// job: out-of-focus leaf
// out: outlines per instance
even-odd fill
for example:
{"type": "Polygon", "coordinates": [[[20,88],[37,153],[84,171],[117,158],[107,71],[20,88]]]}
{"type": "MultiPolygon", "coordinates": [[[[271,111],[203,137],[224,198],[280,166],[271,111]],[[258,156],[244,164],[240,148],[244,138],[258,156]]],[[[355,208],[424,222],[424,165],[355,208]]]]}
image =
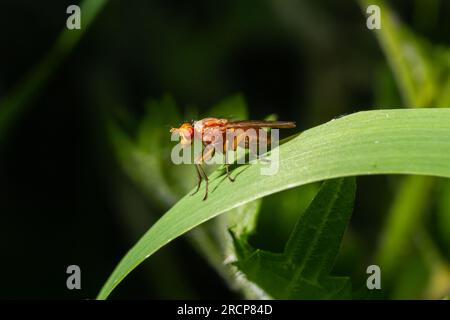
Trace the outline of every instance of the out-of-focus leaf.
{"type": "Polygon", "coordinates": [[[354,178],[342,178],[325,182],[312,202],[297,222],[283,253],[274,253],[262,250],[253,250],[247,247],[245,239],[235,237],[236,245],[243,249],[238,251],[240,255],[236,264],[249,280],[253,281],[272,297],[279,299],[313,299],[336,298],[351,298],[351,284],[348,278],[330,276],[344,232],[352,212],[356,186],[354,178]]]}
{"type": "Polygon", "coordinates": [[[450,48],[446,47],[438,47],[434,49],[434,63],[438,66],[439,74],[438,85],[439,83],[439,90],[436,95],[434,105],[437,107],[450,108],[450,48]]]}
{"type": "Polygon", "coordinates": [[[391,297],[395,299],[442,299],[450,293],[450,268],[447,262],[441,256],[439,251],[423,226],[418,227],[414,239],[415,247],[409,250],[400,258],[404,261],[402,270],[397,272],[393,281],[391,297]]]}
{"type": "MultiPolygon", "coordinates": [[[[395,14],[385,0],[370,1],[366,0],[359,0],[364,11],[370,4],[379,6],[381,14],[381,30],[373,30],[377,37],[389,63],[406,106],[411,107],[428,107],[432,105],[436,107],[450,107],[450,56],[448,48],[435,47],[411,31],[395,14]]],[[[381,265],[386,283],[393,279],[398,272],[403,272],[398,268],[407,268],[400,257],[404,256],[411,248],[412,238],[417,232],[423,222],[422,217],[429,205],[433,180],[425,177],[408,177],[402,180],[388,214],[381,238],[381,242],[376,257],[376,262],[381,265]]],[[[436,3],[433,8],[437,8],[436,3]]],[[[391,103],[396,103],[395,99],[391,103]]]]}
{"type": "Polygon", "coordinates": [[[432,105],[434,99],[438,90],[437,77],[438,79],[438,70],[437,66],[431,63],[429,48],[425,42],[420,40],[412,34],[383,0],[359,0],[364,13],[369,5],[376,5],[380,7],[381,21],[381,28],[369,31],[375,33],[379,41],[394,74],[401,93],[405,103],[408,107],[423,107],[432,105]]]}
{"type": "Polygon", "coordinates": [[[402,191],[396,194],[397,198],[393,200],[395,205],[391,207],[381,238],[381,242],[375,261],[382,268],[384,279],[392,278],[396,273],[396,267],[401,259],[402,255],[406,253],[411,244],[412,237],[414,236],[413,232],[420,223],[422,214],[426,208],[430,194],[430,189],[432,185],[432,178],[423,176],[409,176],[402,180],[399,190],[402,191]]]}
{"type": "Polygon", "coordinates": [[[421,294],[426,287],[429,275],[429,271],[421,256],[417,254],[417,251],[412,251],[416,254],[410,254],[403,258],[404,262],[404,267],[401,272],[396,274],[390,296],[393,299],[417,299],[422,298],[421,294]]]}
{"type": "Polygon", "coordinates": [[[450,74],[449,77],[446,82],[443,83],[441,92],[436,101],[436,105],[437,107],[450,108],[450,74]]]}
{"type": "Polygon", "coordinates": [[[239,120],[247,119],[248,115],[247,106],[245,101],[242,95],[237,94],[229,97],[223,100],[211,108],[204,117],[212,117],[232,119],[239,120]]]}
{"type": "Polygon", "coordinates": [[[436,216],[437,224],[437,228],[439,235],[442,240],[445,250],[444,254],[450,262],[450,180],[447,179],[440,181],[439,186],[440,188],[437,199],[437,218],[436,216]]]}
{"type": "Polygon", "coordinates": [[[31,101],[35,98],[62,61],[79,41],[88,29],[99,13],[108,1],[106,0],[83,0],[80,5],[82,12],[82,26],[80,30],[71,30],[64,28],[53,46],[45,56],[33,70],[28,74],[24,78],[12,91],[12,92],[0,101],[0,144],[4,140],[9,129],[14,123],[28,108],[32,106],[31,101]]]}
{"type": "Polygon", "coordinates": [[[441,299],[450,293],[450,267],[447,261],[444,260],[440,252],[432,239],[429,235],[426,229],[423,226],[418,228],[418,231],[415,238],[416,245],[419,250],[422,257],[426,263],[429,271],[427,286],[421,295],[421,298],[430,299],[441,299]]]}
{"type": "MultiPolygon", "coordinates": [[[[147,105],[147,113],[137,129],[136,139],[124,132],[112,118],[109,124],[109,136],[120,164],[131,179],[140,186],[143,191],[152,199],[165,208],[173,204],[179,197],[169,183],[164,175],[165,169],[171,165],[169,144],[170,140],[170,135],[168,135],[171,122],[175,125],[180,121],[180,117],[176,108],[173,98],[166,96],[160,101],[150,101],[147,105]]],[[[180,179],[181,182],[185,180],[180,179]]]]}
{"type": "Polygon", "coordinates": [[[320,183],[313,183],[290,189],[283,192],[273,194],[263,198],[261,209],[258,219],[258,226],[256,231],[249,240],[250,244],[255,247],[269,251],[278,252],[282,251],[289,236],[298,218],[299,212],[304,212],[316,194],[320,186],[320,183]]]}

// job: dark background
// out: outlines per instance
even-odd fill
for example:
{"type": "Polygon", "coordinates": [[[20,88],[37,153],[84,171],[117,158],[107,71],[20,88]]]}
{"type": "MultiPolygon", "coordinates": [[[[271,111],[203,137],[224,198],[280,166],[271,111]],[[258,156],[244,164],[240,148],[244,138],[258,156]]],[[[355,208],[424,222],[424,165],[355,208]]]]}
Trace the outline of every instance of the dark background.
{"type": "MultiPolygon", "coordinates": [[[[251,118],[259,119],[276,112],[280,119],[296,121],[300,130],[314,126],[338,116],[360,110],[402,106],[384,57],[374,36],[365,26],[365,15],[355,1],[242,1],[238,0],[224,1],[124,1],[112,0],[105,6],[81,40],[71,51],[42,88],[35,92],[25,112],[12,123],[0,151],[0,298],[94,298],[117,262],[151,224],[151,219],[132,231],[126,220],[126,209],[117,205],[117,181],[122,182],[131,194],[147,206],[139,189],[127,180],[114,158],[102,122],[104,115],[118,105],[138,118],[143,114],[145,101],[171,93],[180,109],[193,104],[203,111],[230,94],[241,93],[247,101],[251,118]],[[82,273],[82,291],[66,289],[66,267],[71,264],[80,265],[82,273]],[[388,74],[392,86],[383,95],[388,101],[376,96],[379,75],[388,74]]],[[[4,97],[41,61],[65,27],[67,6],[78,1],[36,1],[0,0],[0,100],[4,97]]],[[[182,237],[163,249],[129,276],[113,294],[113,298],[218,298],[237,297],[182,237]],[[162,263],[165,256],[175,257],[180,268],[172,270],[162,263]]],[[[379,213],[385,209],[390,198],[387,177],[358,178],[359,191],[352,226],[361,234],[366,234],[366,244],[369,251],[382,219],[379,213]]],[[[423,19],[417,11],[419,1],[390,1],[396,12],[419,34],[434,42],[448,42],[450,3],[443,0],[434,19],[423,19]]]]}

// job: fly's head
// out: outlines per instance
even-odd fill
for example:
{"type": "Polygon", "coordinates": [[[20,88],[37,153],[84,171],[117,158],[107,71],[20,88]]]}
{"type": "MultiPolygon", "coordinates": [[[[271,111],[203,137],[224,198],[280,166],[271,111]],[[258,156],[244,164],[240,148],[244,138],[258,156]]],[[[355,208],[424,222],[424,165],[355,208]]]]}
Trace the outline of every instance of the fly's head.
{"type": "Polygon", "coordinates": [[[184,123],[178,128],[174,128],[170,129],[170,132],[173,133],[178,134],[180,138],[180,142],[182,146],[190,146],[193,140],[194,134],[194,129],[190,123],[184,123]]]}

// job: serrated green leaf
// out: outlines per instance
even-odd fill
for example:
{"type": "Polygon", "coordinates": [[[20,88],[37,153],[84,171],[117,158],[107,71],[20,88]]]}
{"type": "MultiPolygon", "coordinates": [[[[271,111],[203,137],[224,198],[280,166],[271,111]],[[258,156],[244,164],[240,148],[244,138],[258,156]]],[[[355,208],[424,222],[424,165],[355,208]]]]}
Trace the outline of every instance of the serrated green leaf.
{"type": "MultiPolygon", "coordinates": [[[[354,178],[343,178],[325,181],[318,193],[307,209],[299,218],[294,229],[291,234],[283,253],[275,254],[260,250],[240,256],[236,264],[241,271],[245,273],[248,279],[256,283],[271,296],[278,299],[313,299],[336,298],[351,298],[351,284],[348,278],[331,277],[330,275],[346,227],[352,214],[356,186],[354,178]]],[[[235,241],[245,241],[245,239],[235,238],[235,241]]],[[[243,244],[237,244],[240,248],[243,244]]]]}

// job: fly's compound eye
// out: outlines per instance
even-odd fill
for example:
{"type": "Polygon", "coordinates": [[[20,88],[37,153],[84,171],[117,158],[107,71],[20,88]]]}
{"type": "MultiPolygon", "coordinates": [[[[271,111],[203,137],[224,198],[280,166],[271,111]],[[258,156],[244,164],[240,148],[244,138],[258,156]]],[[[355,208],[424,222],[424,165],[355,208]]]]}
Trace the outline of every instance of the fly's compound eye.
{"type": "Polygon", "coordinates": [[[175,132],[179,134],[180,139],[180,143],[183,145],[190,145],[191,143],[194,131],[192,127],[189,123],[185,123],[179,128],[174,130],[173,132],[175,132]]]}

